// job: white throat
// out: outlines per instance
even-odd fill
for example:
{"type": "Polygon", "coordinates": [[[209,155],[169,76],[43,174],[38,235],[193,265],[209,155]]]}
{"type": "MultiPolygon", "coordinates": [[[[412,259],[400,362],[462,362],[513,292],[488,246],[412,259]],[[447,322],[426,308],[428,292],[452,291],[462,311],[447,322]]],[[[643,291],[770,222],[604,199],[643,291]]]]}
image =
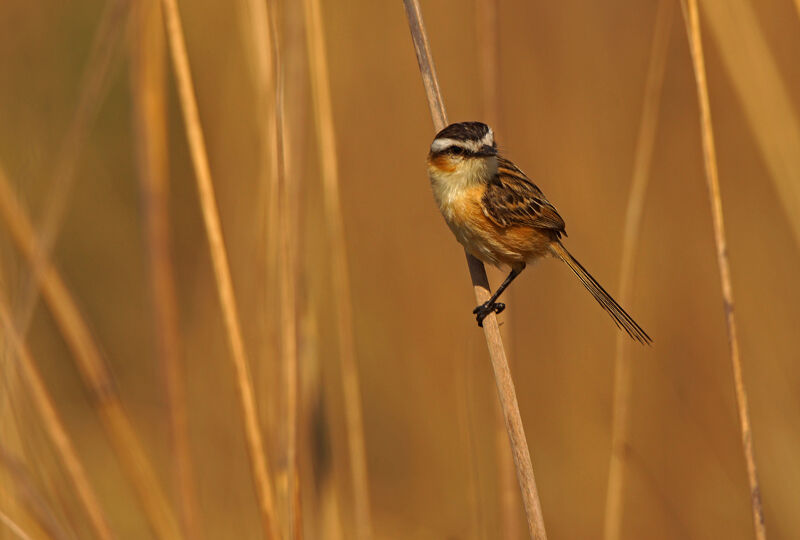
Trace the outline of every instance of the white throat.
{"type": "Polygon", "coordinates": [[[467,190],[478,185],[487,183],[497,172],[497,160],[495,156],[485,158],[461,160],[452,172],[448,172],[435,168],[429,168],[429,176],[435,198],[442,212],[448,217],[451,207],[458,202],[467,190]]]}

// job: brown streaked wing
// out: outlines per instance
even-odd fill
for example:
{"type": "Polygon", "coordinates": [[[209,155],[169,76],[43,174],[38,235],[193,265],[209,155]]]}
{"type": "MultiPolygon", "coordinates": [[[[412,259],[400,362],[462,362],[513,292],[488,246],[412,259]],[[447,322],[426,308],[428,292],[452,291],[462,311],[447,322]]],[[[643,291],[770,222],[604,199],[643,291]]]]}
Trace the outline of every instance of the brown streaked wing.
{"type": "Polygon", "coordinates": [[[485,215],[496,224],[501,227],[509,227],[515,225],[522,225],[553,230],[566,235],[564,222],[554,206],[547,200],[541,190],[518,168],[509,160],[498,157],[498,173],[490,182],[482,199],[482,208],[485,215]]]}

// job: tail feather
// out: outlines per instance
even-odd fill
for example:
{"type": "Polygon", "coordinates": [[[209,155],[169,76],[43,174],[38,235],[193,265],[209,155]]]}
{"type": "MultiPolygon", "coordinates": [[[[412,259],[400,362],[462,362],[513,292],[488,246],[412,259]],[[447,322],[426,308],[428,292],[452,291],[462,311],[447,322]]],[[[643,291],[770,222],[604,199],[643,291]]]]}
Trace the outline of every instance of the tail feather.
{"type": "Polygon", "coordinates": [[[552,252],[570,267],[586,288],[601,306],[612,318],[617,327],[626,331],[631,338],[643,344],[652,344],[652,339],[633,319],[565,248],[559,241],[552,245],[552,252]]]}

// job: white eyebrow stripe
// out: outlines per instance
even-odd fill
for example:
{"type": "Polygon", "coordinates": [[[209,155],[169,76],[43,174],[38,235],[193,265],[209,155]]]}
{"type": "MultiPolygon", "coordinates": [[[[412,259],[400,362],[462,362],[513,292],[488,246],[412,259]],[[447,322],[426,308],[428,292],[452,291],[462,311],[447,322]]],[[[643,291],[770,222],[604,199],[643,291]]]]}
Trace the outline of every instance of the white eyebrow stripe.
{"type": "Polygon", "coordinates": [[[481,146],[485,145],[488,146],[493,146],[494,142],[493,132],[490,127],[487,132],[481,140],[480,143],[481,146]]]}
{"type": "Polygon", "coordinates": [[[440,138],[434,140],[431,146],[431,152],[439,152],[451,146],[457,146],[465,149],[471,152],[478,152],[483,145],[487,144],[491,145],[491,136],[489,144],[485,142],[486,136],[479,141],[470,140],[465,141],[447,138],[440,138]]]}
{"type": "Polygon", "coordinates": [[[455,145],[461,146],[461,142],[453,139],[445,138],[439,138],[434,140],[431,146],[431,152],[438,152],[450,146],[455,145]]]}

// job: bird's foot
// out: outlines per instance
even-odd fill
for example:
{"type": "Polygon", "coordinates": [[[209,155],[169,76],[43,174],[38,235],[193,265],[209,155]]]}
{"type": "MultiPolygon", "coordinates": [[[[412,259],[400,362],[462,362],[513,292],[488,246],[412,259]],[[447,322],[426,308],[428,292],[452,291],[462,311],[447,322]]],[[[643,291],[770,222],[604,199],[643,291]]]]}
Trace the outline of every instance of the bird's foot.
{"type": "Polygon", "coordinates": [[[505,303],[493,302],[488,301],[483,304],[476,307],[473,311],[474,314],[476,314],[476,318],[479,327],[483,327],[483,321],[490,313],[494,313],[498,314],[502,312],[506,307],[505,303]]]}

